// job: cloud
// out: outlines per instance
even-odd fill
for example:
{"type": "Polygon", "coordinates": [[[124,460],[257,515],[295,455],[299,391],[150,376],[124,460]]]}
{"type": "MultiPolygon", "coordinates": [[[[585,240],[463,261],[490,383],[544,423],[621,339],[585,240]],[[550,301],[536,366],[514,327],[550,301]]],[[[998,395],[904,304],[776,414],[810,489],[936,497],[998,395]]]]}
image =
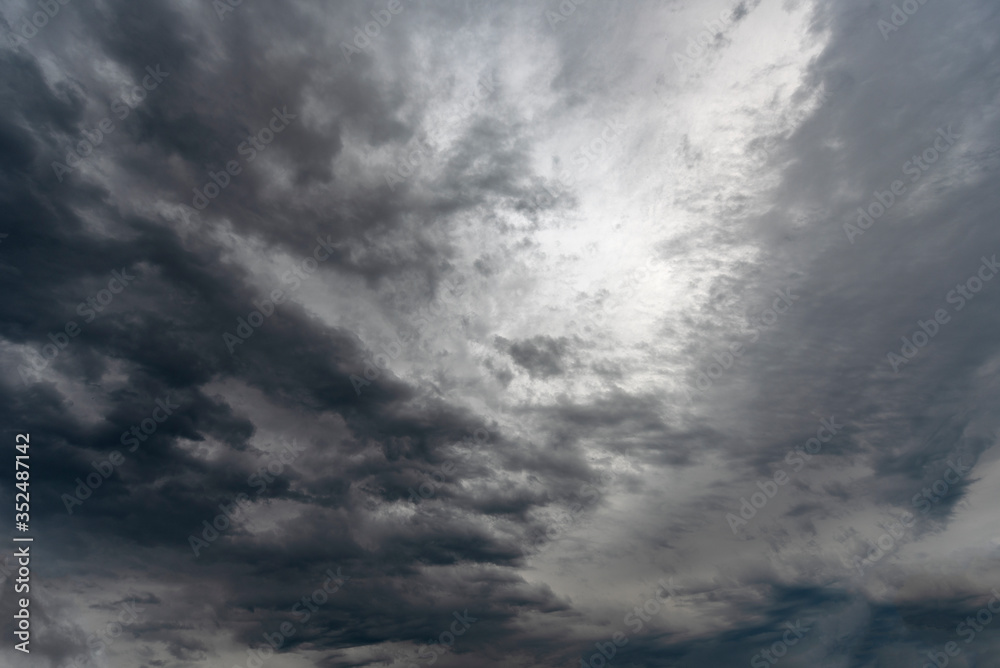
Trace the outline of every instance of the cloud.
{"type": "MultiPolygon", "coordinates": [[[[0,195],[3,199],[0,405],[10,433],[31,433],[33,646],[49,665],[66,666],[137,591],[145,613],[107,648],[107,665],[244,665],[286,621],[298,629],[269,661],[291,666],[425,665],[572,666],[589,663],[616,631],[629,633],[613,661],[645,666],[731,665],[785,643],[782,665],[910,666],[954,640],[970,666],[997,651],[991,627],[966,644],[955,627],[986,605],[999,581],[992,559],[1000,537],[988,495],[997,474],[997,285],[984,279],[973,297],[951,298],[1000,248],[995,216],[997,8],[980,0],[924,5],[885,40],[877,26],[894,8],[865,2],[568,3],[438,3],[385,4],[243,3],[220,19],[212,5],[68,4],[23,46],[0,46],[0,195]],[[735,535],[725,518],[780,468],[790,481],[735,535]],[[886,358],[940,308],[952,319],[897,371],[886,358]],[[833,415],[845,427],[798,471],[787,460],[833,415]],[[898,179],[906,182],[893,204],[853,242],[844,231],[898,179]],[[117,451],[125,459],[70,515],[63,500],[117,451]],[[859,575],[850,557],[870,554],[905,510],[916,522],[859,575]],[[242,493],[251,500],[196,556],[190,545],[242,493]],[[673,576],[679,588],[654,614],[642,609],[658,580],[673,576]],[[682,73],[671,58],[705,32],[711,45],[682,73]],[[237,346],[224,339],[267,301],[274,307],[237,346]],[[332,568],[352,579],[320,606],[314,594],[332,568]],[[932,161],[922,156],[948,126],[959,139],[932,161]],[[150,432],[141,427],[164,397],[178,407],[150,432]],[[170,74],[137,101],[148,67],[170,74]],[[775,291],[801,297],[772,322],[775,291]],[[446,642],[457,613],[477,618],[465,633],[446,642]],[[958,459],[970,468],[959,480],[935,486],[958,459]],[[290,441],[302,448],[292,461],[268,469],[290,441]],[[794,646],[782,638],[798,621],[812,629],[794,646]],[[87,155],[65,174],[53,168],[72,152],[87,155]],[[278,132],[269,124],[277,109],[291,120],[278,132]],[[725,9],[734,17],[720,33],[713,25],[725,9]],[[368,43],[345,59],[360,29],[368,43]],[[136,277],[114,292],[113,273],[136,277]],[[115,126],[91,142],[104,118],[115,126]]],[[[6,2],[3,20],[14,31],[35,5],[6,2]]],[[[6,646],[4,662],[29,665],[6,646]]]]}

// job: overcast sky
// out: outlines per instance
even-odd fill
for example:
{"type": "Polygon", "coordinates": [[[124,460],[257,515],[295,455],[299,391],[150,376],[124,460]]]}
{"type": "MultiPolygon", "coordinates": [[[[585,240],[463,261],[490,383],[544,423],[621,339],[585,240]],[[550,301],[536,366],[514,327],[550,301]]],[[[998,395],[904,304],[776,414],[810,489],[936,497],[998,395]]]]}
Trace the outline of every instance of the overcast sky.
{"type": "Polygon", "coordinates": [[[13,650],[14,577],[3,575],[1,664],[16,667],[514,668],[772,666],[823,668],[1000,667],[1000,529],[1000,404],[1000,188],[1000,6],[993,0],[828,0],[468,1],[0,0],[0,276],[0,408],[8,452],[0,482],[5,509],[14,504],[13,434],[31,433],[31,655],[13,650]]]}

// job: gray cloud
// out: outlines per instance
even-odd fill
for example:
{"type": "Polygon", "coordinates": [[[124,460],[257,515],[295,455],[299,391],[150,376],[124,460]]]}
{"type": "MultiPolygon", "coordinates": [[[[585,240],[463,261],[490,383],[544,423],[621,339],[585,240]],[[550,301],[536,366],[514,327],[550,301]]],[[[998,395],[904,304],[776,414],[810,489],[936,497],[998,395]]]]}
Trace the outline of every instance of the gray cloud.
{"type": "MultiPolygon", "coordinates": [[[[4,645],[4,665],[82,666],[98,635],[131,599],[144,609],[100,657],[109,666],[242,665],[288,622],[296,629],[267,662],[292,666],[448,666],[597,666],[615,644],[613,665],[666,666],[753,664],[909,667],[956,642],[954,665],[988,665],[997,648],[995,623],[961,627],[995,597],[999,532],[988,496],[997,475],[996,336],[1000,284],[980,272],[1000,250],[995,186],[998,9],[982,0],[922,5],[884,37],[894,4],[872,2],[401,3],[327,3],[240,3],[220,17],[212,4],[67,3],[30,38],[0,46],[0,269],[8,287],[0,309],[3,421],[10,435],[31,432],[32,658],[4,645]],[[323,603],[314,596],[332,568],[351,579],[323,603]],[[811,438],[831,415],[844,427],[808,457],[811,438]],[[141,426],[164,397],[178,407],[150,433],[141,426]],[[844,233],[875,201],[885,210],[857,233],[844,233]],[[913,336],[943,309],[947,316],[922,346],[913,336]],[[737,531],[726,520],[746,501],[754,512],[737,531]],[[169,74],[136,98],[150,67],[169,74]],[[677,592],[655,599],[655,582],[671,577],[677,592]],[[783,635],[796,622],[810,628],[794,646],[783,635]],[[279,467],[278,453],[293,440],[302,451],[279,467]],[[477,620],[449,641],[457,613],[477,620]],[[680,70],[675,62],[692,45],[705,47],[680,70]],[[241,515],[223,513],[243,493],[250,499],[241,515]],[[955,144],[926,153],[947,127],[955,144]],[[100,464],[117,453],[125,460],[105,477],[100,464]],[[279,132],[268,125],[276,111],[293,117],[279,132]],[[774,292],[800,296],[781,312],[774,292]],[[90,494],[66,511],[81,484],[90,494]],[[893,534],[904,511],[914,520],[893,534]]],[[[39,6],[11,1],[0,6],[7,30],[19,35],[39,6]]],[[[18,604],[11,593],[0,604],[9,621],[18,604]]],[[[16,492],[7,475],[0,488],[9,502],[16,492]]]]}

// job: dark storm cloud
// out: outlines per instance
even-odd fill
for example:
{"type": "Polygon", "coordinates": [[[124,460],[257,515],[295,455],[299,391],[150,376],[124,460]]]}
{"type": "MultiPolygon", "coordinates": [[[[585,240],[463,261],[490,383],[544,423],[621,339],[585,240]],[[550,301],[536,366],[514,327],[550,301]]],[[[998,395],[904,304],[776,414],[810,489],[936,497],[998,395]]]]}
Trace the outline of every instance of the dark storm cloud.
{"type": "MultiPolygon", "coordinates": [[[[457,504],[384,530],[375,550],[352,541],[332,545],[322,536],[349,534],[358,498],[348,492],[351,480],[372,481],[367,497],[378,503],[405,503],[406,488],[424,480],[413,473],[441,461],[435,451],[480,426],[481,421],[446,407],[407,408],[415,393],[399,381],[384,377],[359,400],[348,377],[363,348],[356,335],[327,327],[296,304],[286,304],[231,355],[220,338],[261,296],[207,234],[191,234],[163,215],[123,211],[113,194],[74,171],[60,183],[50,164],[75,148],[118,93],[77,62],[68,84],[49,85],[33,57],[4,51],[4,168],[7,229],[16,230],[3,248],[11,298],[4,302],[3,337],[37,352],[72,319],[81,329],[52,361],[36,369],[74,379],[98,406],[100,419],[84,422],[68,409],[67,386],[44,381],[19,387],[16,373],[7,374],[5,412],[12,423],[49,445],[34,457],[47,474],[38,486],[44,500],[37,505],[58,540],[75,550],[80,564],[105,552],[103,542],[125,540],[130,547],[110,560],[123,566],[131,550],[157,547],[158,556],[147,561],[151,573],[166,567],[184,573],[185,588],[173,591],[170,610],[152,610],[152,620],[135,630],[148,642],[164,641],[172,658],[188,663],[209,660],[214,650],[196,637],[198,626],[169,623],[189,603],[208,600],[223,624],[232,623],[228,578],[212,564],[226,564],[237,574],[251,564],[268,574],[242,595],[252,610],[273,597],[275,610],[291,605],[276,592],[310,591],[312,572],[336,561],[352,571],[354,596],[340,599],[300,640],[334,647],[423,638],[437,630],[431,599],[400,599],[395,570],[420,579],[422,567],[463,563],[512,563],[522,557],[513,543],[482,530],[474,513],[517,515],[546,501],[523,490],[505,500],[488,492],[465,512],[446,487],[438,499],[457,504]],[[250,491],[246,481],[255,468],[246,444],[256,431],[252,412],[199,389],[200,385],[235,378],[279,405],[303,415],[331,412],[347,419],[348,428],[327,442],[309,444],[307,476],[290,471],[267,490],[266,503],[293,501],[302,507],[300,518],[286,524],[278,548],[235,526],[195,560],[187,540],[237,494],[250,491]],[[68,515],[59,499],[95,470],[91,464],[118,448],[126,463],[68,515]],[[124,452],[118,436],[147,417],[161,396],[179,407],[135,453],[124,452]],[[75,307],[100,289],[112,270],[136,274],[135,282],[86,323],[75,307]],[[338,452],[360,452],[373,444],[384,453],[378,464],[348,464],[338,452]],[[212,441],[222,448],[212,466],[180,444],[212,441]],[[375,592],[385,600],[380,613],[364,603],[375,592]],[[84,217],[101,220],[110,234],[96,234],[84,217]],[[194,594],[206,576],[221,586],[194,594]],[[374,615],[387,619],[373,628],[360,623],[374,615]],[[406,621],[419,617],[428,621],[416,627],[406,621]],[[342,634],[320,631],[346,625],[342,634]]],[[[96,148],[93,160],[111,161],[126,172],[136,195],[183,205],[233,158],[248,135],[264,128],[275,106],[298,116],[261,156],[289,169],[294,188],[329,187],[346,127],[372,145],[407,142],[414,130],[395,118],[407,95],[402,80],[386,91],[365,76],[368,66],[333,61],[332,69],[311,56],[266,55],[269,44],[285,41],[315,42],[329,26],[314,24],[315,6],[244,8],[217,27],[206,9],[191,17],[165,5],[146,8],[129,3],[72,9],[91,49],[137,79],[153,64],[169,73],[161,88],[151,94],[96,148]],[[321,120],[305,121],[308,105],[326,106],[321,120]]],[[[348,206],[298,200],[293,191],[265,194],[268,176],[247,167],[200,214],[183,216],[210,231],[226,216],[237,230],[297,255],[320,235],[331,243],[389,232],[415,204],[405,191],[392,195],[377,181],[354,193],[348,206]]],[[[439,191],[454,211],[492,197],[517,197],[524,164],[516,149],[493,152],[495,164],[471,164],[502,132],[485,122],[473,127],[457,153],[437,155],[444,169],[439,191]]],[[[525,608],[555,612],[550,593],[534,591],[515,576],[503,576],[506,586],[524,589],[515,600],[497,591],[455,591],[439,607],[441,621],[485,594],[476,614],[494,626],[525,608]]],[[[435,285],[439,250],[425,244],[411,260],[336,253],[322,271],[354,273],[374,282],[417,267],[435,285]]],[[[45,45],[69,63],[67,33],[52,30],[45,45]]],[[[263,617],[242,639],[258,643],[263,617]]],[[[61,660],[83,649],[66,647],[61,660]]]]}
{"type": "MultiPolygon", "coordinates": [[[[501,286],[512,248],[529,249],[550,215],[582,205],[579,193],[537,209],[536,144],[542,141],[500,73],[519,56],[503,38],[530,25],[552,42],[552,116],[569,115],[612,91],[633,55],[620,58],[614,30],[639,27],[647,7],[589,4],[553,27],[538,6],[406,3],[350,62],[342,50],[383,6],[245,2],[220,20],[211,4],[71,3],[25,49],[0,49],[0,174],[2,213],[0,334],[6,357],[0,391],[5,425],[33,436],[34,518],[46,537],[36,568],[78,609],[112,613],[126,596],[120,591],[85,592],[117,579],[136,581],[146,613],[128,635],[146,648],[146,665],[216,665],[290,621],[299,629],[282,649],[328,666],[373,665],[378,658],[415,658],[416,646],[439,637],[465,609],[477,620],[441,665],[577,665],[628,623],[614,583],[593,618],[562,584],[545,584],[528,558],[551,541],[578,545],[581,565],[604,564],[590,548],[607,528],[587,523],[600,511],[627,513],[648,535],[621,538],[637,561],[658,565],[667,554],[685,583],[660,620],[631,635],[615,661],[645,666],[734,665],[774,645],[797,618],[814,627],[782,665],[908,665],[955,637],[954,627],[990,596],[974,582],[913,575],[893,606],[876,600],[821,560],[794,576],[751,558],[724,576],[704,573],[700,549],[727,557],[749,542],[781,551],[845,507],[910,508],[919,523],[907,540],[943,530],[979,476],[974,468],[921,511],[911,499],[936,484],[956,458],[974,467],[996,440],[995,364],[1000,280],[957,307],[947,296],[1000,249],[995,185],[997,49],[986,36],[999,19],[995,6],[970,0],[950,5],[928,3],[887,41],[875,24],[892,10],[883,3],[819,4],[812,16],[814,39],[829,38],[809,68],[808,87],[846,79],[768,158],[779,177],[764,216],[749,213],[750,192],[735,194],[723,230],[657,243],[665,263],[714,245],[754,242],[764,257],[716,283],[711,307],[685,318],[716,322],[692,354],[706,365],[741,336],[720,323],[733,295],[749,316],[769,307],[775,290],[794,288],[803,298],[708,391],[685,409],[635,383],[654,354],[588,359],[595,338],[518,331],[482,338],[480,363],[505,387],[569,383],[596,374],[600,388],[584,400],[554,388],[499,420],[459,403],[400,361],[358,394],[353,377],[377,348],[370,325],[335,324],[305,293],[326,292],[343,323],[360,322],[396,294],[406,315],[435,300],[458,268],[461,225],[472,220],[499,240],[460,270],[501,286]],[[847,425],[789,486],[744,542],[731,544],[723,516],[832,415],[847,425]],[[301,264],[318,242],[332,249],[303,287],[230,351],[224,339],[270,293],[268,260],[284,254],[301,264]],[[843,227],[904,174],[904,164],[950,126],[961,137],[870,229],[850,240],[843,227]],[[157,65],[170,74],[67,176],[52,170],[114,110],[114,102],[157,65]],[[953,318],[897,374],[886,357],[941,307],[953,318]],[[275,433],[295,437],[304,450],[257,494],[250,480],[268,462],[275,433]],[[458,85],[456,73],[491,85],[463,111],[431,113],[432,102],[458,85]],[[338,567],[351,579],[304,623],[292,610],[338,567]],[[190,544],[241,493],[254,506],[194,554],[190,544]],[[116,450],[126,461],[68,513],[65,499],[116,450]],[[178,406],[132,452],[122,435],[152,416],[159,399],[178,406]],[[267,127],[277,111],[289,121],[252,160],[239,148],[267,127]],[[107,287],[115,272],[136,277],[89,318],[81,307],[107,287]],[[419,145],[422,161],[399,185],[385,179],[419,145]],[[242,168],[211,198],[204,188],[235,159],[242,168]],[[478,42],[484,52],[463,62],[448,40],[478,42]],[[702,483],[699,465],[726,470],[735,481],[702,483]],[[568,510],[576,533],[551,530],[568,510]],[[847,465],[863,472],[849,480],[833,479],[847,465]],[[666,471],[661,490],[641,476],[666,471]],[[695,479],[685,498],[668,496],[695,479]]],[[[41,650],[57,665],[85,651],[96,616],[67,631],[58,597],[34,600],[41,650]]],[[[712,48],[723,55],[764,3],[736,4],[732,28],[712,48]]],[[[435,360],[461,356],[428,333],[418,350],[435,360]]],[[[986,657],[996,632],[991,626],[970,650],[986,657]]],[[[690,169],[705,161],[684,135],[690,169]]]]}

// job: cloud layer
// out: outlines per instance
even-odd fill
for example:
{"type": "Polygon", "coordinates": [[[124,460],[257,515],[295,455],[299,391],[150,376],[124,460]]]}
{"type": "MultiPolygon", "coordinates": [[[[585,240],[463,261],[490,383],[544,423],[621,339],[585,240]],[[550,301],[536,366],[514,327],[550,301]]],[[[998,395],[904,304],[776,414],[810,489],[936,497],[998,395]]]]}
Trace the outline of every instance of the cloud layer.
{"type": "MultiPolygon", "coordinates": [[[[45,3],[0,2],[8,38],[0,50],[0,268],[8,286],[0,306],[3,423],[9,435],[32,434],[32,655],[0,648],[6,666],[372,666],[515,667],[764,665],[841,667],[999,664],[1000,526],[991,504],[997,479],[1000,264],[998,6],[989,2],[788,1],[483,2],[45,3]]],[[[10,582],[0,598],[7,621],[18,607],[10,582]]],[[[13,462],[0,490],[13,503],[13,462]]]]}

